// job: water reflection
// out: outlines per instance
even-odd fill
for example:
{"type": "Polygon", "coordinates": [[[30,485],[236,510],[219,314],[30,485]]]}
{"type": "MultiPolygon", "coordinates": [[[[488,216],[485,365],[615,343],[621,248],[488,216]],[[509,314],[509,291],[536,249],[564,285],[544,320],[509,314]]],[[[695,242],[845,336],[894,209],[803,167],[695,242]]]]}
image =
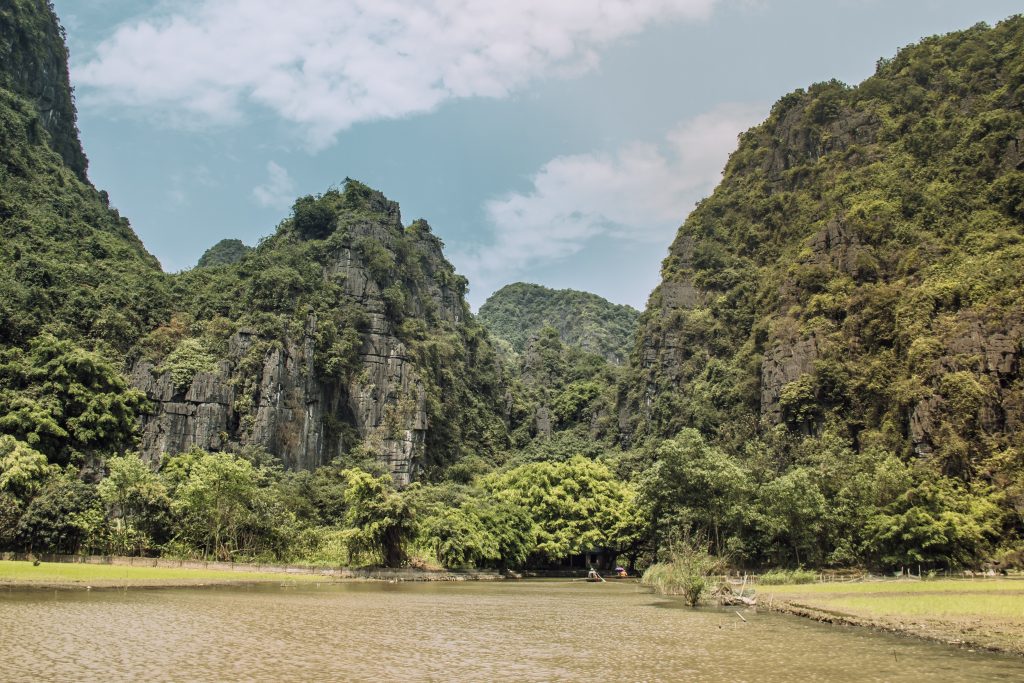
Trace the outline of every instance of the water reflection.
{"type": "Polygon", "coordinates": [[[693,610],[654,596],[635,584],[595,584],[560,582],[527,582],[491,584],[346,584],[94,592],[0,592],[0,678],[7,680],[256,680],[291,681],[388,680],[749,681],[890,681],[908,677],[918,681],[1003,681],[1024,679],[1024,660],[969,652],[909,639],[746,610],[743,623],[732,610],[693,610]]]}

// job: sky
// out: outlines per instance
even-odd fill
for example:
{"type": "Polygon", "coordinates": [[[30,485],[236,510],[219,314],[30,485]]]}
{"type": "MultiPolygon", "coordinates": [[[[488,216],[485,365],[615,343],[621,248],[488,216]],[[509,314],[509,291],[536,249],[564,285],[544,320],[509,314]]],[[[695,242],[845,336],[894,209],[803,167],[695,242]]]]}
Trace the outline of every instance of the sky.
{"type": "Polygon", "coordinates": [[[594,292],[612,301],[643,308],[676,231],[696,202],[711,193],[740,132],[765,119],[772,103],[788,92],[833,77],[854,85],[872,74],[877,60],[922,37],[1000,20],[1022,10],[1017,2],[985,0],[506,0],[53,0],[67,33],[82,141],[90,163],[89,174],[170,273],[192,267],[207,248],[227,237],[254,245],[288,215],[295,199],[358,179],[400,203],[405,224],[424,217],[445,243],[447,257],[470,281],[469,300],[475,311],[497,288],[517,280],[594,292]]]}

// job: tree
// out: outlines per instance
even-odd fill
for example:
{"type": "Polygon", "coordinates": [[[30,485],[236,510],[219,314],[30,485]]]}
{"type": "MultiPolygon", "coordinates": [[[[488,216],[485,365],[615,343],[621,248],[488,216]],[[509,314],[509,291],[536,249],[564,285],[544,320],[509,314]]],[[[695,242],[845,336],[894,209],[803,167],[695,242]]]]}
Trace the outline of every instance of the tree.
{"type": "Polygon", "coordinates": [[[46,456],[20,441],[8,435],[0,435],[0,490],[22,500],[30,499],[41,487],[48,476],[54,472],[55,468],[47,463],[46,456]]]}
{"type": "Polygon", "coordinates": [[[350,545],[350,562],[352,553],[369,552],[378,553],[385,567],[400,567],[406,562],[405,545],[415,532],[414,511],[406,499],[395,490],[391,477],[385,474],[376,477],[360,469],[348,469],[343,472],[347,480],[345,524],[353,530],[350,545]]]}
{"type": "Polygon", "coordinates": [[[442,507],[427,518],[420,524],[420,537],[434,552],[438,560],[446,567],[458,568],[501,558],[497,542],[483,523],[474,505],[464,505],[457,508],[442,507]]]}
{"type": "Polygon", "coordinates": [[[97,353],[82,348],[67,340],[60,340],[50,334],[43,334],[32,340],[27,351],[15,348],[0,352],[0,432],[9,434],[46,455],[51,462],[62,464],[80,460],[86,455],[117,452],[130,446],[135,438],[136,417],[147,405],[145,394],[133,388],[111,363],[97,353]]]}
{"type": "Polygon", "coordinates": [[[91,541],[96,538],[103,525],[103,512],[93,487],[80,480],[74,470],[67,470],[48,479],[38,494],[27,505],[19,520],[17,535],[19,544],[30,551],[75,554],[84,549],[90,549],[91,541]]]}
{"type": "Polygon", "coordinates": [[[765,539],[769,539],[779,547],[787,547],[793,550],[793,558],[797,566],[806,561],[822,561],[821,554],[813,555],[819,548],[818,541],[827,509],[827,502],[807,471],[798,467],[767,483],[761,488],[758,498],[758,510],[761,514],[760,527],[765,539]]]}
{"type": "Polygon", "coordinates": [[[201,339],[187,338],[180,341],[172,351],[166,357],[157,369],[159,373],[169,372],[174,386],[177,391],[184,391],[190,386],[197,373],[212,371],[216,366],[216,359],[205,347],[201,339]]]}
{"type": "Polygon", "coordinates": [[[983,491],[976,495],[960,483],[947,477],[919,475],[919,481],[890,504],[881,509],[868,520],[865,531],[867,549],[875,562],[888,567],[920,564],[933,567],[952,567],[970,565],[986,552],[998,535],[1003,513],[983,491]]]}
{"type": "Polygon", "coordinates": [[[532,553],[542,560],[557,560],[593,547],[613,547],[624,540],[623,535],[633,530],[621,520],[632,518],[635,499],[628,485],[622,482],[603,464],[577,456],[563,462],[539,462],[522,465],[502,474],[490,475],[483,480],[484,489],[498,502],[517,507],[529,514],[536,543],[532,553]]]}
{"type": "Polygon", "coordinates": [[[259,500],[263,474],[249,462],[226,453],[210,453],[195,449],[168,462],[166,475],[172,485],[172,508],[177,524],[177,539],[202,548],[205,555],[227,560],[240,552],[252,551],[252,545],[243,543],[243,532],[254,524],[253,518],[257,513],[255,506],[259,500]]]}
{"type": "Polygon", "coordinates": [[[311,195],[298,198],[293,206],[293,224],[300,237],[307,240],[322,239],[330,235],[336,226],[336,217],[334,212],[326,202],[311,195]]]}
{"type": "Polygon", "coordinates": [[[165,537],[170,505],[166,484],[141,459],[138,453],[133,452],[121,457],[112,458],[107,463],[107,476],[97,485],[97,492],[106,509],[111,525],[111,542],[116,552],[142,553],[165,537]]]}
{"type": "Polygon", "coordinates": [[[502,569],[523,564],[536,544],[530,515],[522,507],[495,500],[481,491],[475,491],[474,495],[457,506],[436,505],[433,511],[424,518],[420,525],[420,540],[433,550],[439,561],[447,567],[497,565],[502,569]]]}
{"type": "Polygon", "coordinates": [[[728,534],[738,532],[743,515],[743,507],[750,485],[747,472],[733,459],[721,450],[708,444],[700,433],[693,429],[685,429],[674,438],[664,441],[655,449],[653,466],[640,477],[640,495],[642,504],[655,521],[655,532],[661,546],[681,532],[685,536],[703,536],[712,540],[714,552],[722,554],[728,534]]]}

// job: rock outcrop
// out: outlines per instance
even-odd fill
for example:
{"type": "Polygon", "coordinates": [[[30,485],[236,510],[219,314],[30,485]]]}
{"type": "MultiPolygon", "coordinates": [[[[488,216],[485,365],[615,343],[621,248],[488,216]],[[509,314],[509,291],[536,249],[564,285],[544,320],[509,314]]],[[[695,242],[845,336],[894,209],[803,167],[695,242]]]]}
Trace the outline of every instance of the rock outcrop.
{"type": "Polygon", "coordinates": [[[48,3],[13,0],[0,9],[0,86],[21,95],[35,104],[44,127],[49,134],[50,144],[82,181],[86,179],[87,161],[79,140],[74,103],[69,81],[68,56],[62,30],[56,17],[48,3]]]}
{"type": "Polygon", "coordinates": [[[683,427],[696,427],[741,451],[752,440],[784,424],[796,439],[830,430],[856,447],[881,446],[907,457],[928,455],[945,473],[969,479],[994,452],[1023,445],[1018,427],[1024,422],[1024,374],[1021,367],[1024,256],[1019,246],[1024,232],[1023,82],[1019,68],[1024,19],[1016,16],[994,27],[983,26],[925,41],[879,63],[876,75],[855,88],[831,81],[782,97],[765,123],[742,134],[715,193],[697,206],[680,230],[663,265],[662,278],[641,320],[638,344],[639,380],[630,392],[631,407],[638,412],[637,436],[670,436],[683,427]]]}
{"type": "MultiPolygon", "coordinates": [[[[310,247],[322,255],[310,288],[315,298],[317,283],[336,283],[336,305],[316,309],[301,299],[280,304],[293,321],[306,310],[300,329],[279,336],[242,323],[227,340],[227,351],[213,369],[196,373],[187,386],[175,387],[170,370],[151,361],[138,362],[133,371],[134,382],[157,405],[153,414],[143,419],[142,451],[150,461],[194,447],[213,450],[259,447],[279,458],[287,469],[312,469],[358,448],[373,455],[388,467],[399,485],[409,484],[427,463],[447,459],[428,449],[443,450],[444,445],[432,444],[427,435],[437,423],[461,418],[465,413],[448,373],[459,370],[457,359],[450,368],[430,363],[429,352],[441,337],[463,355],[466,335],[479,334],[463,298],[465,283],[443,257],[440,243],[423,220],[403,229],[397,204],[352,180],[342,193],[334,192],[319,200],[336,212],[334,234],[310,247]],[[352,340],[342,373],[332,368],[324,325],[352,340]]],[[[250,258],[264,258],[268,251],[303,247],[286,221],[273,242],[257,248],[250,258]]],[[[458,382],[470,381],[495,360],[483,353],[478,367],[461,373],[458,382]]],[[[247,255],[235,267],[248,274],[247,255]]],[[[497,393],[496,385],[475,388],[497,393]]],[[[494,401],[495,421],[500,406],[494,401]]]]}

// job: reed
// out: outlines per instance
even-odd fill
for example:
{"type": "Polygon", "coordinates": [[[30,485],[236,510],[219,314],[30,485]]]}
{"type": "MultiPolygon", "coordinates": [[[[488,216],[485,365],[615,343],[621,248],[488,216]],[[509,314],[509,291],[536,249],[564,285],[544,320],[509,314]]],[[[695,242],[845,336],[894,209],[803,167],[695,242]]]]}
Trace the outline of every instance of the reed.
{"type": "Polygon", "coordinates": [[[652,564],[644,573],[640,583],[653,587],[659,594],[681,596],[688,605],[695,606],[699,604],[707,593],[712,577],[722,572],[724,565],[722,558],[711,555],[702,547],[685,546],[681,549],[673,552],[670,561],[652,564]]]}

